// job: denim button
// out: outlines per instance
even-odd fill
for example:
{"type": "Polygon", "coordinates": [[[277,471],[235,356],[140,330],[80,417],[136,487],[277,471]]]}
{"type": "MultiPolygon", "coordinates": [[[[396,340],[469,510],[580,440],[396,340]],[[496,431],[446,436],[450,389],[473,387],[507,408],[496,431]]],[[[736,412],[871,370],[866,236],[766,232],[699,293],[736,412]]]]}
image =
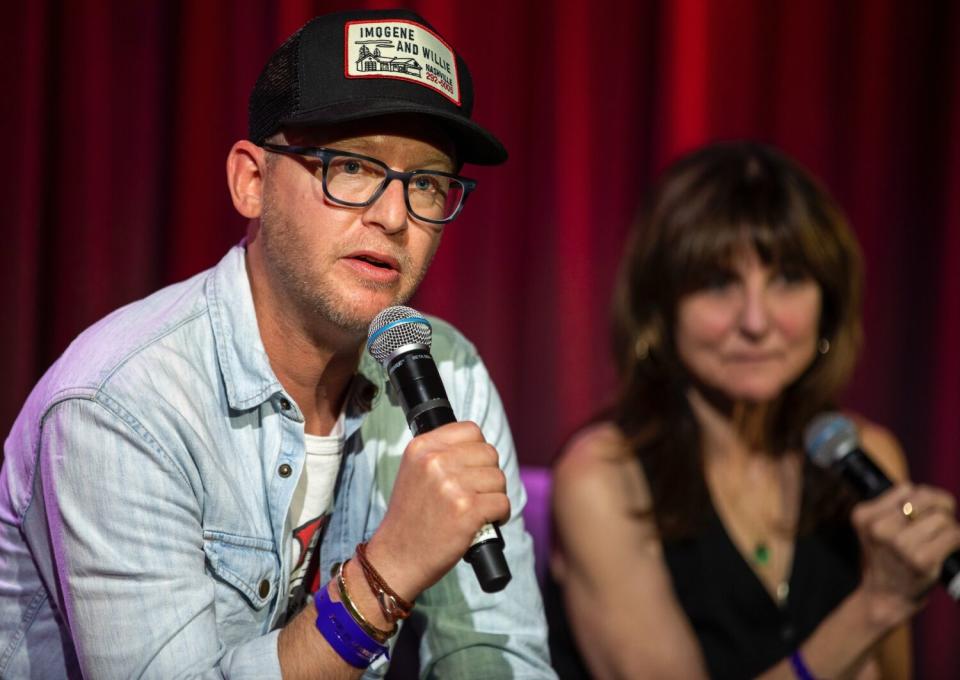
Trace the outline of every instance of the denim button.
{"type": "Polygon", "coordinates": [[[281,398],[280,401],[280,406],[282,410],[286,411],[290,409],[291,408],[291,404],[289,400],[285,398],[281,398]]]}
{"type": "Polygon", "coordinates": [[[288,464],[284,463],[279,466],[278,470],[278,474],[283,478],[288,478],[292,472],[292,467],[288,464]]]}
{"type": "Polygon", "coordinates": [[[265,598],[269,595],[270,589],[270,583],[266,578],[260,582],[259,587],[259,595],[261,598],[265,598]]]}

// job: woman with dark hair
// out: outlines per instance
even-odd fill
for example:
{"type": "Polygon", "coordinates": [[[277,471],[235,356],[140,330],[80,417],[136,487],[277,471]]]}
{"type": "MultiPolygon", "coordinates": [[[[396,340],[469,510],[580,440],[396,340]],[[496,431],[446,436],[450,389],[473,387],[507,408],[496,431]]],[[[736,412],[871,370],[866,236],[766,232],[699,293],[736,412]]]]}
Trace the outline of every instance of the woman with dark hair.
{"type": "Polygon", "coordinates": [[[548,593],[554,627],[554,661],[562,676],[631,677],[908,677],[912,671],[908,620],[921,608],[945,557],[960,546],[952,496],[942,491],[908,482],[904,457],[894,437],[879,426],[853,416],[862,446],[896,485],[876,499],[860,502],[832,472],[812,465],[803,452],[803,431],[814,416],[829,409],[852,372],[860,344],[861,263],[857,244],[834,202],[804,170],[775,150],[752,142],[714,144],[684,157],[668,170],[634,229],[615,292],[613,342],[622,387],[608,419],[588,426],[569,441],[555,469],[553,509],[556,545],[550,569],[561,592],[548,593]],[[563,607],[573,636],[564,640],[563,607]]]}

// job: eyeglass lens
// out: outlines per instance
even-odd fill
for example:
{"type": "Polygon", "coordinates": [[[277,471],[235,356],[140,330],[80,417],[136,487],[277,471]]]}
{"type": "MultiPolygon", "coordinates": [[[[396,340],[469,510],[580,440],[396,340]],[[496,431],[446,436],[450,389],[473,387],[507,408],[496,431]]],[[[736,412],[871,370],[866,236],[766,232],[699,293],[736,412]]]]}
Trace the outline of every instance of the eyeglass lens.
{"type": "MultiPolygon", "coordinates": [[[[326,171],[326,187],[332,199],[349,203],[362,204],[368,201],[380,188],[386,180],[386,168],[367,160],[350,156],[331,156],[326,171]]],[[[407,198],[411,211],[418,217],[433,220],[442,220],[454,215],[460,205],[465,193],[464,185],[456,179],[427,171],[416,171],[407,184],[407,198]]]]}

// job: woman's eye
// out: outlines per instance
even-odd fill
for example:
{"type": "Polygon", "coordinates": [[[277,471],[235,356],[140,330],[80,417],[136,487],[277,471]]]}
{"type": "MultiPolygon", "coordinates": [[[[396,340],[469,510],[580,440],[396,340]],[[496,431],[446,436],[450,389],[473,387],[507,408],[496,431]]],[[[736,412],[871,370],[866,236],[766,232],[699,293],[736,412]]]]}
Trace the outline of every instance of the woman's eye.
{"type": "Polygon", "coordinates": [[[782,267],[776,274],[776,280],[788,284],[794,284],[806,281],[809,277],[806,271],[798,267],[782,267]]]}
{"type": "Polygon", "coordinates": [[[735,278],[730,272],[716,272],[709,275],[704,279],[702,286],[703,290],[718,291],[722,291],[734,283],[735,278]]]}

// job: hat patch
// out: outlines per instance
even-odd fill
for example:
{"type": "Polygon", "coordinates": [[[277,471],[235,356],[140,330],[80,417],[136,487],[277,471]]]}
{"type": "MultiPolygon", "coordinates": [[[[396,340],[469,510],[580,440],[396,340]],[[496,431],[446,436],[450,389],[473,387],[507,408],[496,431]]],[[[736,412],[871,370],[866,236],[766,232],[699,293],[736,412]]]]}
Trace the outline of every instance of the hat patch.
{"type": "Polygon", "coordinates": [[[456,59],[452,49],[437,35],[422,25],[403,20],[349,21],[345,27],[345,75],[349,78],[385,78],[406,80],[433,89],[459,106],[460,98],[456,59]]]}

